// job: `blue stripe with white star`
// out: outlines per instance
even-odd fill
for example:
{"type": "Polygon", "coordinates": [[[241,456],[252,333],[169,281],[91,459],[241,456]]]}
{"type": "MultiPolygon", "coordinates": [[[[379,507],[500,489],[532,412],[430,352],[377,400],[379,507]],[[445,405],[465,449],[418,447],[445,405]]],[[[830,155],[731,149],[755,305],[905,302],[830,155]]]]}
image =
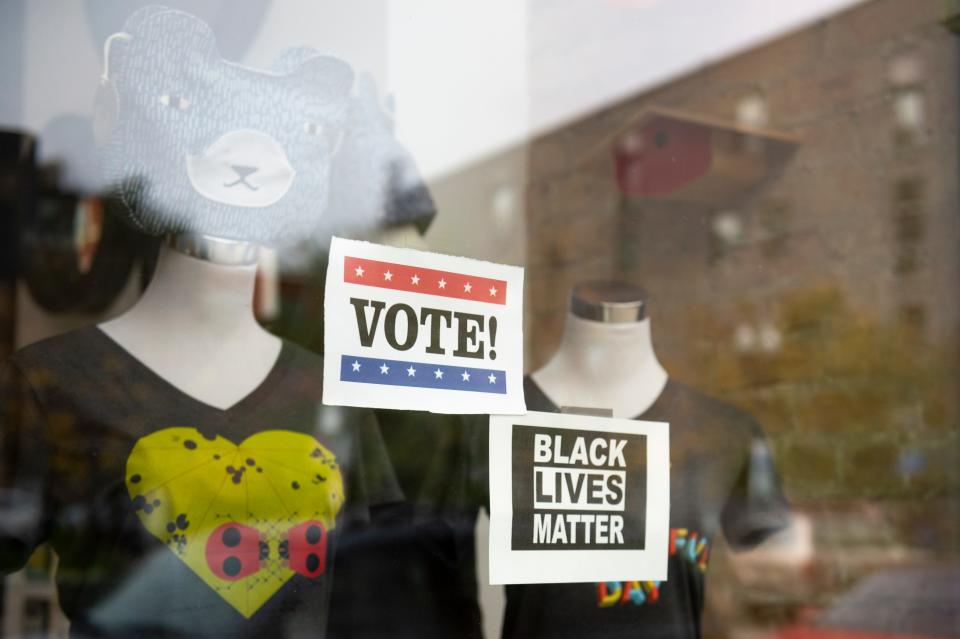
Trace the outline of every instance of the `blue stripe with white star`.
{"type": "Polygon", "coordinates": [[[430,364],[421,362],[342,355],[341,360],[340,381],[436,389],[506,394],[506,376],[503,370],[430,364]]]}

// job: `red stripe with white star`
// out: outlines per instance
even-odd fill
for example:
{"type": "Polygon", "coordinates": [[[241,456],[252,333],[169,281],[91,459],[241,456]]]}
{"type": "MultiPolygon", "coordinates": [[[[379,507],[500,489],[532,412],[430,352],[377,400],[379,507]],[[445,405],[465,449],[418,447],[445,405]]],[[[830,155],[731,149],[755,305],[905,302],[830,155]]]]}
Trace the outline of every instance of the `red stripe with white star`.
{"type": "Polygon", "coordinates": [[[344,282],[375,287],[504,305],[506,301],[507,281],[452,272],[348,256],[344,256],[344,282]]]}

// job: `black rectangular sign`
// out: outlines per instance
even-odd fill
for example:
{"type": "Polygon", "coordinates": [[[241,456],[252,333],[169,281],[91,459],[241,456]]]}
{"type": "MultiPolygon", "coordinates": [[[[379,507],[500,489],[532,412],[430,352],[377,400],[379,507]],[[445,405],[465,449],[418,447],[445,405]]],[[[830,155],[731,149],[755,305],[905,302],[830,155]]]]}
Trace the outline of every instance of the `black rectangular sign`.
{"type": "Polygon", "coordinates": [[[511,544],[512,550],[577,550],[602,549],[643,550],[645,541],[646,483],[646,435],[554,428],[514,424],[512,432],[513,514],[511,544]]]}

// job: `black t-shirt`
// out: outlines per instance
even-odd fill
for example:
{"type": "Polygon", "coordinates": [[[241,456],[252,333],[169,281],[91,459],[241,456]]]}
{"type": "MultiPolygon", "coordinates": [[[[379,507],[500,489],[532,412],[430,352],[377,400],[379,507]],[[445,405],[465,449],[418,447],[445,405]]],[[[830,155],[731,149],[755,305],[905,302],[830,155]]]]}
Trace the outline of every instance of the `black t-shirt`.
{"type": "MultiPolygon", "coordinates": [[[[503,637],[641,637],[700,638],[706,572],[711,545],[720,528],[731,547],[745,549],[788,524],[789,512],[761,430],[750,415],[670,379],[655,403],[639,419],[668,422],[670,429],[670,539],[667,580],[663,582],[636,581],[601,583],[516,585],[506,587],[507,601],[503,637]]],[[[554,412],[559,410],[529,377],[524,382],[528,410],[554,412]]]]}
{"type": "Polygon", "coordinates": [[[93,326],[37,343],[14,354],[2,367],[0,398],[0,571],[18,570],[38,544],[49,540],[60,558],[57,576],[59,599],[75,637],[323,637],[333,574],[332,558],[339,532],[369,518],[371,506],[402,500],[372,411],[321,405],[322,359],[285,341],[275,366],[258,388],[225,411],[185,395],[93,326]]]}
{"type": "Polygon", "coordinates": [[[413,411],[377,410],[377,416],[390,458],[407,501],[402,505],[378,510],[375,524],[347,537],[338,549],[336,583],[331,607],[330,638],[439,637],[482,638],[481,617],[478,603],[474,528],[477,515],[485,497],[487,431],[485,416],[455,416],[413,411]]]}

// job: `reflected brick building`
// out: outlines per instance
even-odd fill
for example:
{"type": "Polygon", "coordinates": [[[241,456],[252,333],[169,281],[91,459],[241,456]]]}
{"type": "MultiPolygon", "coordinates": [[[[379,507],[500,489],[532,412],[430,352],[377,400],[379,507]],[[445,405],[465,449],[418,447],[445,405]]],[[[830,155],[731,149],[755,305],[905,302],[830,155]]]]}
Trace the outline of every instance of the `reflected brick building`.
{"type": "MultiPolygon", "coordinates": [[[[751,588],[742,571],[715,580],[714,606],[743,621],[788,620],[805,606],[823,605],[873,569],[910,562],[941,562],[958,554],[960,451],[957,390],[958,334],[960,327],[960,239],[958,141],[960,52],[943,3],[873,0],[602,110],[447,180],[438,193],[465,182],[494,183],[500,170],[525,183],[528,368],[540,368],[559,343],[571,286],[588,278],[626,278],[647,288],[657,352],[671,374],[743,407],[758,417],[770,437],[788,495],[811,518],[814,554],[801,573],[785,571],[780,582],[751,588]],[[618,148],[651,108],[670,109],[748,129],[773,131],[798,141],[789,156],[772,163],[765,178],[709,204],[627,196],[617,185],[615,159],[618,148]],[[523,153],[528,161],[522,171],[514,167],[523,153]]],[[[758,573],[776,581],[774,568],[758,573]]]]}

